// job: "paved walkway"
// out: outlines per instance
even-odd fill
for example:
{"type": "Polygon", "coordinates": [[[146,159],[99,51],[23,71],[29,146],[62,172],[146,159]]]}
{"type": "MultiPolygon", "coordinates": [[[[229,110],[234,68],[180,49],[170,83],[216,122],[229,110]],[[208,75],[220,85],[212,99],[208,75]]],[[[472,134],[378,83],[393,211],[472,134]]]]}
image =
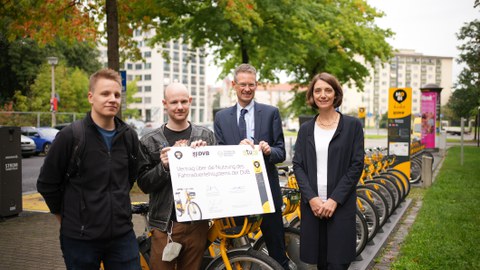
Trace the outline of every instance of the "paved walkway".
{"type": "MultiPolygon", "coordinates": [[[[53,215],[49,214],[44,203],[39,194],[24,195],[24,211],[20,213],[18,217],[4,218],[0,220],[0,270],[55,270],[66,269],[63,260],[59,242],[59,224],[53,215]]],[[[139,235],[144,231],[144,222],[140,216],[134,216],[134,226],[135,232],[139,235]]],[[[148,196],[143,194],[132,197],[132,201],[148,201],[148,196]]]]}

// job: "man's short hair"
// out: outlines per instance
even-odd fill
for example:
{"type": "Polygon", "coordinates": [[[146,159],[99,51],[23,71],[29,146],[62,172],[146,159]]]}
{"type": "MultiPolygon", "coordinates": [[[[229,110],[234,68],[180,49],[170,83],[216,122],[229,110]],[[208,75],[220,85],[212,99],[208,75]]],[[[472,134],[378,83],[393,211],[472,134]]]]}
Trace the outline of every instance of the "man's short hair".
{"type": "Polygon", "coordinates": [[[239,65],[235,70],[234,73],[234,79],[235,83],[237,79],[237,75],[240,73],[248,73],[252,74],[256,76],[256,70],[252,65],[243,63],[245,64],[243,64],[239,65]]]}
{"type": "Polygon", "coordinates": [[[318,106],[317,106],[313,97],[314,87],[317,81],[321,80],[329,84],[333,89],[335,93],[335,98],[333,104],[334,108],[338,108],[342,104],[343,98],[343,91],[340,84],[335,76],[325,72],[317,74],[314,78],[313,78],[308,87],[306,94],[306,101],[309,106],[314,109],[318,109],[318,106]]]}
{"type": "Polygon", "coordinates": [[[98,80],[102,78],[111,80],[115,81],[121,86],[122,86],[122,82],[121,77],[118,72],[112,69],[108,68],[104,68],[96,72],[90,76],[89,83],[89,91],[93,93],[94,91],[94,87],[98,80]]]}

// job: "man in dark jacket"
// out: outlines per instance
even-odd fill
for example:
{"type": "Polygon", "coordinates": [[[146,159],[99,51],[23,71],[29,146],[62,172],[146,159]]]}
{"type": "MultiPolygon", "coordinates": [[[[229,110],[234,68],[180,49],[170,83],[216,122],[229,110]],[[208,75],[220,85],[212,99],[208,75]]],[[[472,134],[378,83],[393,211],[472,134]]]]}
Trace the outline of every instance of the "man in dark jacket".
{"type": "Polygon", "coordinates": [[[140,269],[139,252],[133,228],[129,192],[137,171],[129,169],[130,154],[136,156],[129,147],[138,143],[126,140],[138,140],[135,131],[116,117],[121,101],[121,79],[118,73],[110,69],[103,69],[91,75],[88,96],[91,110],[82,121],[84,142],[79,158],[77,173],[67,176],[67,172],[71,169],[70,161],[77,143],[71,125],[66,127],[59,132],[42,166],[36,188],[43,196],[50,210],[60,222],[60,243],[67,269],[99,269],[102,260],[105,269],[140,269]]]}
{"type": "Polygon", "coordinates": [[[177,222],[167,153],[171,146],[188,146],[194,147],[216,144],[213,132],[207,128],[189,123],[188,118],[192,98],[183,84],[177,83],[171,83],[165,90],[165,96],[163,102],[164,107],[169,117],[167,123],[143,136],[140,142],[140,150],[138,162],[139,172],[138,184],[141,190],[150,195],[150,202],[149,223],[153,227],[150,258],[150,269],[154,270],[193,269],[200,269],[207,240],[208,220],[182,223],[177,222]],[[182,250],[174,260],[163,261],[163,254],[165,247],[169,241],[169,236],[173,241],[182,244],[182,250]]]}
{"type": "Polygon", "coordinates": [[[258,149],[262,151],[264,158],[270,187],[273,198],[276,212],[263,215],[263,219],[261,228],[270,257],[274,258],[279,263],[286,269],[296,269],[294,263],[290,261],[286,254],[282,216],[282,197],[277,170],[275,164],[283,162],[286,156],[284,138],[281,119],[278,109],[269,105],[259,103],[254,101],[255,93],[257,86],[256,68],[248,64],[241,64],[234,70],[234,79],[231,86],[235,89],[237,96],[237,103],[233,106],[217,112],[215,116],[214,129],[217,142],[220,145],[249,145],[251,146],[258,145],[258,149]]]}

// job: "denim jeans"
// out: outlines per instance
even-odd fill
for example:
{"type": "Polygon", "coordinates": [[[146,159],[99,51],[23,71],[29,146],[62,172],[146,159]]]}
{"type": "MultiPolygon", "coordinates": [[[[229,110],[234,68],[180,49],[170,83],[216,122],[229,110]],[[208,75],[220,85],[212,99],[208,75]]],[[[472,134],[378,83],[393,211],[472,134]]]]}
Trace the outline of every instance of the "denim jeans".
{"type": "Polygon", "coordinates": [[[89,241],[74,239],[61,235],[60,236],[60,242],[66,266],[68,270],[98,270],[100,267],[100,262],[103,262],[104,268],[106,270],[115,270],[119,269],[124,270],[140,270],[139,250],[134,231],[133,230],[123,236],[114,239],[94,240],[87,240],[89,241]]]}

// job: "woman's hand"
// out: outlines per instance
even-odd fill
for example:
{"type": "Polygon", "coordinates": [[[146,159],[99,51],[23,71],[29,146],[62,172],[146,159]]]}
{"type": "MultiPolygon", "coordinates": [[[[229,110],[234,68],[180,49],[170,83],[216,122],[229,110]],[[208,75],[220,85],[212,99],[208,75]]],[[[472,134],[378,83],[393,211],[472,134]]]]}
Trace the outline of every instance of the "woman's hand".
{"type": "Polygon", "coordinates": [[[322,208],[322,205],[325,203],[318,197],[313,197],[309,202],[311,209],[313,213],[316,217],[320,217],[319,214],[322,208]]]}
{"type": "Polygon", "coordinates": [[[330,198],[325,202],[323,203],[319,212],[319,217],[322,218],[331,218],[333,215],[337,207],[337,202],[330,198]]]}

